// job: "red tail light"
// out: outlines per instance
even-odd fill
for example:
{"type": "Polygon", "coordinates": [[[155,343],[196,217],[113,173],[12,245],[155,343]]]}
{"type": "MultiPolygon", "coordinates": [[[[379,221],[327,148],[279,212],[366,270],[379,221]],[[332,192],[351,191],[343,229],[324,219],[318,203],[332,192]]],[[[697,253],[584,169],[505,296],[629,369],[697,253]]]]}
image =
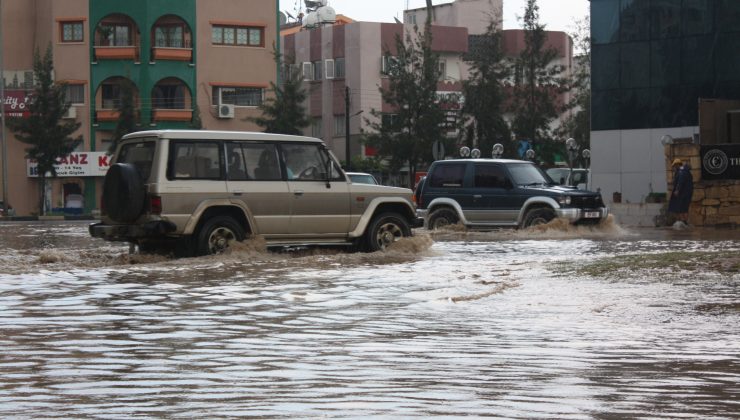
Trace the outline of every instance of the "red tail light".
{"type": "Polygon", "coordinates": [[[162,202],[161,197],[157,196],[149,196],[149,213],[158,215],[162,213],[162,202]]]}

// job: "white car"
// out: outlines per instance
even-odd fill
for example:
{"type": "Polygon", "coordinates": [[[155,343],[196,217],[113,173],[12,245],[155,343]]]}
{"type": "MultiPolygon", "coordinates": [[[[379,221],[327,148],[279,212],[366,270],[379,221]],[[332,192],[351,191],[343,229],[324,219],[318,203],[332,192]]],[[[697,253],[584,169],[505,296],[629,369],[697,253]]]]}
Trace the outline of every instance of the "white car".
{"type": "Polygon", "coordinates": [[[572,174],[570,168],[551,168],[546,170],[547,174],[556,184],[574,186],[580,189],[587,189],[589,173],[589,169],[579,168],[573,168],[572,174]]]}
{"type": "Polygon", "coordinates": [[[354,172],[347,172],[346,174],[348,175],[352,183],[363,184],[379,185],[378,181],[374,177],[374,176],[368,173],[354,172]]]}

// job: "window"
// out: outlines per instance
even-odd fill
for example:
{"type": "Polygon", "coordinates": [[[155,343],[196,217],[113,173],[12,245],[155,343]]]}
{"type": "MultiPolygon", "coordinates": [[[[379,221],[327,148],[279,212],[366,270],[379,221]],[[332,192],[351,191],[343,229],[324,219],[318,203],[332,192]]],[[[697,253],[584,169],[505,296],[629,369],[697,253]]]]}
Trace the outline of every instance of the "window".
{"type": "Polygon", "coordinates": [[[264,88],[258,87],[213,87],[212,92],[212,100],[214,105],[223,104],[229,104],[237,106],[254,107],[260,106],[262,104],[264,97],[264,88]]]}
{"type": "Polygon", "coordinates": [[[84,29],[83,22],[79,21],[72,21],[68,22],[61,22],[61,35],[62,33],[61,42],[84,42],[84,29]]]}
{"type": "Polygon", "coordinates": [[[323,79],[322,68],[323,70],[323,62],[320,60],[313,62],[313,76],[312,80],[318,81],[323,79]]]}
{"type": "Polygon", "coordinates": [[[107,83],[102,85],[102,109],[115,109],[119,108],[120,104],[121,91],[120,90],[120,85],[116,83],[107,83]]]}
{"type": "Polygon", "coordinates": [[[313,64],[309,62],[304,62],[302,68],[303,81],[308,81],[313,80],[313,64]]]}
{"type": "Polygon", "coordinates": [[[388,129],[398,129],[400,122],[398,114],[382,114],[381,119],[381,123],[383,128],[388,129]]]}
{"type": "Polygon", "coordinates": [[[101,31],[103,35],[103,46],[131,46],[132,44],[130,26],[126,24],[105,24],[101,26],[101,31]]]}
{"type": "Polygon", "coordinates": [[[504,168],[499,165],[475,165],[474,186],[480,188],[505,188],[506,184],[506,174],[504,168]]]}
{"type": "Polygon", "coordinates": [[[334,61],[334,78],[340,79],[345,78],[345,58],[341,57],[342,58],[336,58],[334,61]]]}
{"type": "Polygon", "coordinates": [[[142,180],[148,180],[150,174],[155,152],[156,142],[152,141],[145,141],[147,142],[135,143],[129,143],[122,146],[117,159],[118,163],[128,163],[133,165],[137,169],[142,180]]]}
{"type": "Polygon", "coordinates": [[[344,114],[340,115],[335,115],[334,118],[334,127],[335,127],[334,131],[336,136],[344,136],[346,133],[346,119],[344,114]]]}
{"type": "Polygon", "coordinates": [[[154,87],[152,94],[152,104],[154,108],[163,109],[185,109],[185,88],[183,85],[169,84],[161,84],[154,87]]]}
{"type": "Polygon", "coordinates": [[[232,45],[241,46],[264,47],[264,28],[260,27],[234,26],[217,25],[212,26],[212,43],[218,45],[232,45]]]}
{"type": "Polygon", "coordinates": [[[85,104],[84,91],[84,84],[66,84],[64,88],[65,90],[65,102],[69,104],[85,104]]]}
{"type": "Polygon", "coordinates": [[[434,171],[430,180],[430,187],[440,188],[443,187],[462,187],[463,183],[466,166],[465,162],[457,164],[448,164],[442,165],[434,171]]]}
{"type": "Polygon", "coordinates": [[[446,61],[442,59],[441,58],[438,64],[439,66],[439,80],[442,81],[446,80],[447,76],[446,61]]]}
{"type": "Polygon", "coordinates": [[[390,75],[396,72],[397,67],[399,66],[399,62],[397,57],[391,56],[383,56],[381,63],[381,75],[390,75]]]}
{"type": "Polygon", "coordinates": [[[173,179],[221,179],[220,148],[218,143],[214,142],[173,142],[171,149],[171,154],[169,162],[168,178],[173,179]]]}
{"type": "Polygon", "coordinates": [[[619,2],[611,0],[592,0],[591,31],[593,44],[603,44],[618,41],[619,29],[619,2]]]}
{"type": "Polygon", "coordinates": [[[281,146],[285,162],[287,175],[289,180],[324,181],[327,177],[326,171],[328,167],[330,172],[328,178],[331,180],[342,180],[343,178],[339,169],[334,161],[330,157],[328,153],[322,146],[315,144],[286,144],[281,146]]]}
{"type": "Polygon", "coordinates": [[[260,143],[235,142],[227,144],[228,167],[228,180],[278,180],[282,179],[276,146],[272,144],[260,143]]]}
{"type": "Polygon", "coordinates": [[[334,79],[335,77],[335,69],[336,71],[334,60],[332,59],[327,59],[325,63],[326,77],[326,79],[334,79]]]}
{"type": "Polygon", "coordinates": [[[166,26],[159,26],[155,28],[154,45],[156,47],[173,48],[177,48],[190,47],[184,44],[184,29],[183,25],[168,25],[166,26]]]}
{"type": "Polygon", "coordinates": [[[322,136],[322,119],[320,118],[313,118],[311,121],[311,135],[312,137],[321,138],[322,136]]]}

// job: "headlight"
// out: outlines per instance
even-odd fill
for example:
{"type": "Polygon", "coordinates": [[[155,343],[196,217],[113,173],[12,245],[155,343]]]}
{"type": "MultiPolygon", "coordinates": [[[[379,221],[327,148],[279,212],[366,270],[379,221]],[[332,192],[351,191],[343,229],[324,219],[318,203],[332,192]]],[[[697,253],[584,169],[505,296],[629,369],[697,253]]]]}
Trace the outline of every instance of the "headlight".
{"type": "Polygon", "coordinates": [[[571,203],[571,197],[569,196],[562,196],[558,198],[558,201],[560,205],[570,205],[571,203]]]}

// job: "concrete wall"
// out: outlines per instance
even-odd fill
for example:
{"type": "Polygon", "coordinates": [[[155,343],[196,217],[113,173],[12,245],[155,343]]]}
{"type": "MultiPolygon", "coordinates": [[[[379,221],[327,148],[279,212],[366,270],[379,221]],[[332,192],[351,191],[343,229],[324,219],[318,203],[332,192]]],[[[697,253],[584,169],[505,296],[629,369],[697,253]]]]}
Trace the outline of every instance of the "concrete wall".
{"type": "Polygon", "coordinates": [[[689,224],[697,226],[740,226],[740,180],[701,180],[701,165],[700,144],[674,144],[665,147],[665,167],[666,177],[669,181],[669,191],[672,190],[673,174],[670,164],[674,158],[678,158],[690,162],[694,181],[694,191],[691,205],[689,209],[689,224]]]}
{"type": "Polygon", "coordinates": [[[622,196],[622,202],[640,203],[645,201],[650,192],[667,192],[667,181],[665,169],[665,152],[660,140],[666,134],[675,138],[690,137],[698,131],[698,127],[677,128],[632,130],[597,131],[592,132],[591,143],[592,158],[591,163],[593,189],[599,189],[607,203],[612,200],[614,192],[620,192],[622,196]]]}

